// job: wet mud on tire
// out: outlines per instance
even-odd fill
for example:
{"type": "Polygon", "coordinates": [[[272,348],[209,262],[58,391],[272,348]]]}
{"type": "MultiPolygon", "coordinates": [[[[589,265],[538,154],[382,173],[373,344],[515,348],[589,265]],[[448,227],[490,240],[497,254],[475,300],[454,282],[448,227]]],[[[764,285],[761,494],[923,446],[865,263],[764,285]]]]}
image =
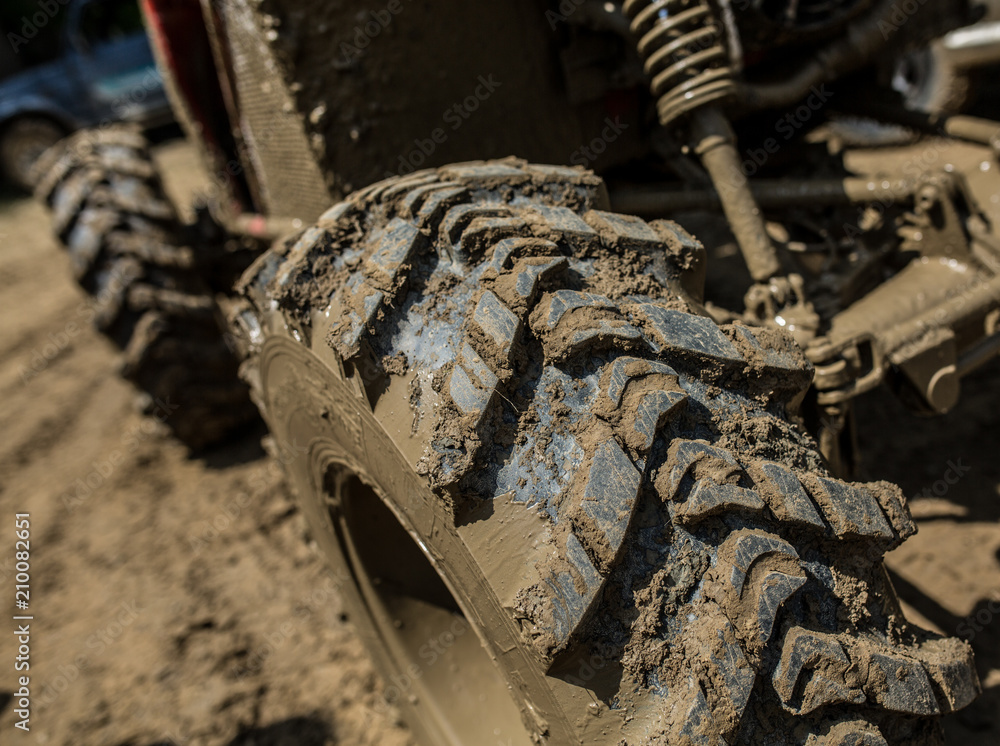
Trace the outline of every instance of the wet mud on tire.
{"type": "MultiPolygon", "coordinates": [[[[67,274],[65,256],[45,227],[46,212],[35,202],[7,195],[0,207],[0,275],[3,279],[0,385],[3,389],[0,512],[30,512],[33,518],[32,572],[36,585],[32,683],[44,694],[55,684],[63,691],[50,705],[38,707],[27,739],[16,738],[12,706],[0,711],[3,745],[36,744],[43,733],[53,746],[104,744],[140,746],[256,746],[412,745],[415,737],[401,725],[394,702],[409,693],[404,681],[378,677],[353,627],[321,557],[303,539],[302,521],[274,462],[258,448],[259,431],[208,456],[192,459],[181,445],[131,409],[132,388],[113,374],[114,347],[85,325],[60,350],[48,346],[89,302],[67,274]],[[96,486],[70,513],[63,501],[88,477],[96,486]],[[119,632],[116,616],[134,601],[142,613],[119,632]],[[71,682],[61,679],[82,654],[89,665],[71,682]],[[121,453],[117,468],[104,479],[94,470],[121,453]],[[31,374],[36,352],[44,357],[46,367],[31,374]]],[[[971,642],[985,692],[971,706],[942,718],[948,746],[991,746],[1000,740],[1000,618],[990,611],[1000,596],[997,430],[1000,401],[995,383],[1000,367],[998,360],[963,380],[963,398],[952,414],[929,420],[909,415],[885,397],[866,401],[862,437],[869,477],[899,482],[909,499],[920,532],[886,557],[908,618],[971,642]],[[933,487],[958,460],[967,474],[940,497],[933,487]]],[[[174,204],[187,204],[197,183],[199,160],[184,142],[170,142],[153,149],[174,204]]],[[[590,658],[571,674],[589,682],[601,671],[602,658],[590,658]]],[[[0,659],[15,657],[13,634],[0,636],[0,659]]],[[[0,703],[12,689],[0,680],[0,703]]]]}
{"type": "MultiPolygon", "coordinates": [[[[905,622],[881,559],[915,531],[901,491],[887,482],[847,484],[829,477],[812,442],[790,423],[784,408],[811,380],[798,349],[783,337],[737,325],[716,326],[686,293],[681,277],[697,244],[680,226],[606,213],[603,184],[587,172],[508,161],[457,165],[375,184],[329,210],[317,225],[262,257],[243,278],[244,305],[232,317],[247,356],[244,374],[279,444],[311,443],[311,455],[287,470],[314,535],[335,559],[352,540],[330,474],[354,474],[380,497],[421,545],[509,683],[529,739],[587,743],[940,744],[938,716],[967,706],[979,689],[969,647],[960,641],[925,632],[905,622]]],[[[425,707],[413,705],[409,715],[432,733],[425,707]]],[[[360,601],[353,609],[363,628],[370,613],[360,601]]],[[[376,657],[395,659],[391,650],[375,641],[376,657]]]]}

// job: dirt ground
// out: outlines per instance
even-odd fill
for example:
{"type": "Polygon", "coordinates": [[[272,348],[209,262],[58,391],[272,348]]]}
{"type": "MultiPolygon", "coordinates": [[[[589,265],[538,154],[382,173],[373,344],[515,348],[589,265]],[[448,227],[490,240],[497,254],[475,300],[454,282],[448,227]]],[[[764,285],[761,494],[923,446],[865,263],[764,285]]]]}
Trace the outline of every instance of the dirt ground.
{"type": "MultiPolygon", "coordinates": [[[[115,746],[409,744],[409,734],[381,695],[382,684],[341,610],[336,585],[303,537],[303,526],[274,461],[260,447],[263,430],[251,428],[238,442],[194,460],[164,433],[162,423],[135,414],[132,390],[116,376],[115,349],[86,325],[87,300],[70,279],[68,263],[50,236],[44,211],[28,200],[5,194],[0,204],[0,433],[0,562],[5,620],[0,639],[0,742],[115,746]],[[31,671],[31,734],[15,731],[14,604],[14,513],[31,514],[31,600],[31,671]]],[[[939,420],[916,419],[882,395],[862,401],[866,477],[894,479],[910,497],[921,531],[889,558],[893,579],[912,619],[972,642],[985,692],[977,704],[945,719],[949,745],[1000,744],[1000,390],[995,386],[1000,364],[992,364],[967,380],[961,407],[939,420]]],[[[169,185],[182,204],[204,181],[190,147],[175,141],[157,148],[169,185]]]]}

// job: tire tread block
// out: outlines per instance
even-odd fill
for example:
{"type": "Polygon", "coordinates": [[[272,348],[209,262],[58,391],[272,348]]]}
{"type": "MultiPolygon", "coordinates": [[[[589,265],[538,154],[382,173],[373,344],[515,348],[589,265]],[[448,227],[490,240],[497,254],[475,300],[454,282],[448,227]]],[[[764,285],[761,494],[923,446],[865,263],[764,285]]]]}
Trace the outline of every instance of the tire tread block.
{"type": "MultiPolygon", "coordinates": [[[[579,250],[586,249],[598,243],[600,239],[596,231],[581,218],[576,212],[565,207],[558,206],[532,205],[531,210],[543,219],[548,229],[557,234],[559,238],[569,246],[579,250]]],[[[556,236],[550,236],[553,240],[556,236]]]]}
{"type": "Polygon", "coordinates": [[[51,206],[53,227],[55,233],[60,239],[64,239],[73,226],[89,197],[96,187],[100,183],[106,178],[105,172],[95,166],[90,166],[76,170],[67,177],[55,193],[53,197],[51,206]]]}
{"type": "Polygon", "coordinates": [[[93,269],[102,249],[107,235],[121,220],[119,212],[106,208],[84,208],[67,237],[66,244],[76,279],[81,280],[93,269]]]}
{"type": "Polygon", "coordinates": [[[675,500],[679,499],[682,489],[686,487],[689,473],[698,462],[707,461],[718,467],[725,466],[730,467],[732,473],[743,476],[744,472],[733,456],[727,451],[715,447],[703,441],[695,440],[678,440],[671,444],[670,454],[668,459],[669,477],[668,498],[675,500]]]}
{"type": "MultiPolygon", "coordinates": [[[[161,267],[168,267],[186,270],[194,268],[194,256],[190,247],[180,247],[152,238],[126,231],[117,231],[107,234],[106,243],[109,254],[123,256],[132,256],[146,263],[161,267]]],[[[71,251],[73,235],[71,233],[69,247],[71,251]]],[[[81,225],[79,221],[73,232],[81,225]]]]}
{"type": "MultiPolygon", "coordinates": [[[[330,340],[339,353],[346,359],[356,356],[360,350],[362,338],[374,324],[386,294],[365,284],[358,282],[354,287],[354,296],[361,298],[360,305],[361,314],[354,310],[349,310],[339,325],[332,333],[330,340]]],[[[351,294],[349,290],[344,294],[351,294]]],[[[341,306],[345,305],[341,299],[341,306]]]]}
{"type": "Polygon", "coordinates": [[[477,304],[473,313],[473,322],[488,340],[492,341],[498,349],[503,360],[509,361],[516,340],[520,329],[521,322],[518,316],[512,311],[491,291],[485,291],[477,304]]]}
{"type": "Polygon", "coordinates": [[[764,511],[764,501],[752,490],[729,484],[719,484],[710,479],[703,479],[698,481],[686,500],[677,507],[675,514],[675,521],[687,527],[694,526],[710,517],[737,512],[758,513],[764,511]]]}
{"type": "Polygon", "coordinates": [[[756,530],[742,529],[730,535],[720,547],[715,573],[721,582],[721,592],[713,588],[710,592],[722,606],[728,618],[736,628],[755,663],[759,663],[764,647],[772,637],[782,608],[808,581],[795,548],[779,537],[756,530]]]}
{"type": "Polygon", "coordinates": [[[574,634],[581,625],[602,588],[604,580],[593,565],[582,545],[574,534],[570,533],[566,537],[566,550],[564,556],[570,567],[567,571],[552,572],[543,582],[552,592],[550,598],[554,627],[552,631],[555,639],[554,652],[564,650],[574,634]]]}
{"type": "Polygon", "coordinates": [[[746,342],[748,346],[760,355],[765,369],[782,376],[794,375],[801,376],[803,367],[803,358],[794,354],[789,350],[776,349],[770,346],[763,346],[751,328],[736,323],[732,328],[737,335],[746,342]]]}
{"type": "Polygon", "coordinates": [[[815,506],[798,479],[792,471],[783,465],[773,462],[760,462],[758,465],[763,477],[770,489],[765,489],[764,493],[767,497],[771,509],[781,521],[809,526],[825,532],[826,527],[815,506]]]}
{"type": "Polygon", "coordinates": [[[700,686],[692,679],[688,679],[688,690],[686,694],[687,706],[684,710],[683,722],[679,734],[684,743],[693,746],[725,746],[725,742],[719,734],[718,728],[710,706],[700,686]]]}
{"type": "Polygon", "coordinates": [[[337,203],[322,214],[317,222],[320,227],[331,227],[338,224],[357,208],[354,202],[348,199],[337,203]]]}
{"type": "Polygon", "coordinates": [[[774,671],[772,682],[785,708],[796,714],[807,714],[823,706],[848,703],[858,705],[865,703],[865,695],[859,687],[852,686],[846,681],[851,663],[839,640],[834,635],[810,631],[800,627],[794,627],[788,631],[783,643],[781,658],[774,671]]]}
{"type": "Polygon", "coordinates": [[[770,640],[773,635],[775,626],[780,609],[807,581],[805,575],[792,575],[777,571],[767,573],[759,590],[757,609],[758,642],[765,643],[770,640]]]}
{"type": "Polygon", "coordinates": [[[590,210],[583,216],[583,220],[593,229],[600,233],[606,242],[610,243],[614,248],[661,248],[664,243],[649,224],[637,217],[595,210],[590,210]]]}
{"type": "Polygon", "coordinates": [[[514,288],[517,295],[529,305],[534,302],[539,283],[543,280],[568,266],[568,262],[563,256],[540,263],[521,262],[518,266],[514,288]]]}
{"type": "Polygon", "coordinates": [[[396,285],[402,267],[411,263],[424,238],[417,227],[409,222],[396,218],[388,224],[375,252],[369,258],[364,269],[365,274],[372,284],[382,290],[389,291],[396,285]]]}
{"type": "Polygon", "coordinates": [[[728,583],[738,596],[742,596],[747,578],[752,568],[760,559],[770,555],[783,555],[797,563],[799,559],[798,554],[790,544],[777,536],[754,530],[743,529],[733,533],[719,549],[720,559],[724,559],[731,569],[728,583]]]}
{"type": "Polygon", "coordinates": [[[514,216],[475,217],[462,232],[461,237],[456,246],[455,254],[466,262],[473,261],[486,253],[487,248],[498,240],[517,237],[523,235],[526,231],[527,225],[522,218],[514,216]]]}
{"type": "Polygon", "coordinates": [[[553,348],[551,358],[555,360],[564,360],[576,354],[588,351],[595,351],[613,346],[616,341],[626,347],[632,347],[644,340],[640,331],[625,321],[598,319],[590,327],[574,331],[565,343],[553,348]]]}
{"type": "MultiPolygon", "coordinates": [[[[429,226],[436,223],[445,212],[469,196],[469,190],[464,186],[457,187],[431,190],[430,194],[420,205],[415,217],[422,226],[429,226]]],[[[408,205],[411,212],[415,207],[415,203],[403,203],[408,205]]]]}
{"type": "Polygon", "coordinates": [[[430,196],[437,192],[449,192],[444,196],[453,198],[459,196],[464,192],[464,188],[457,182],[436,180],[433,182],[410,188],[397,207],[397,212],[402,218],[412,219],[418,216],[421,207],[430,196]]]}
{"type": "Polygon", "coordinates": [[[215,304],[212,298],[195,295],[165,288],[156,287],[147,283],[135,282],[130,285],[127,292],[128,306],[134,310],[145,310],[154,309],[168,314],[192,317],[200,317],[205,323],[211,323],[215,312],[215,304]]]}
{"type": "Polygon", "coordinates": [[[725,740],[730,741],[740,726],[757,678],[757,672],[747,659],[736,637],[735,631],[730,623],[724,618],[720,620],[716,636],[709,646],[707,659],[709,670],[709,679],[714,685],[712,689],[715,718],[725,740]]]}
{"type": "Polygon", "coordinates": [[[901,489],[896,485],[886,482],[882,482],[871,485],[872,491],[885,516],[898,537],[900,543],[916,533],[917,529],[901,489]]]}
{"type": "MultiPolygon", "coordinates": [[[[409,222],[396,218],[389,223],[372,252],[364,263],[361,273],[352,275],[346,283],[336,291],[331,307],[342,319],[331,335],[330,340],[336,350],[347,360],[359,353],[364,335],[375,330],[379,312],[399,294],[405,284],[405,277],[400,276],[403,267],[413,262],[426,239],[416,226],[409,222]]],[[[315,227],[306,231],[289,252],[288,257],[279,269],[275,281],[278,287],[288,286],[295,281],[300,273],[307,270],[311,263],[305,260],[322,243],[330,240],[330,234],[323,228],[315,227]]]]}
{"type": "Polygon", "coordinates": [[[939,707],[942,712],[953,712],[961,709],[969,704],[977,697],[981,690],[977,675],[971,647],[963,641],[953,638],[944,638],[926,641],[914,652],[928,674],[935,687],[939,707]]]}
{"type": "Polygon", "coordinates": [[[452,259],[466,259],[458,250],[464,233],[471,223],[478,218],[511,218],[511,212],[509,208],[503,205],[469,203],[460,204],[450,208],[441,222],[438,232],[445,244],[444,248],[451,255],[452,259]]]}
{"type": "Polygon", "coordinates": [[[429,172],[416,174],[399,180],[392,183],[380,191],[373,195],[373,199],[377,199],[381,202],[388,202],[398,197],[423,187],[431,187],[438,186],[441,180],[437,173],[433,172],[429,172]]]}
{"type": "Polygon", "coordinates": [[[609,374],[607,374],[606,393],[612,404],[615,408],[620,405],[627,386],[633,380],[655,374],[663,375],[671,379],[676,383],[678,375],[672,368],[665,364],[657,361],[649,361],[633,357],[624,356],[618,358],[611,364],[609,374]]]}
{"type": "Polygon", "coordinates": [[[623,318],[613,302],[604,296],[568,290],[559,290],[545,298],[532,320],[534,329],[541,337],[546,360],[556,363],[565,361],[576,355],[596,352],[610,348],[626,350],[643,344],[644,340],[640,331],[623,318]]]}
{"type": "Polygon", "coordinates": [[[637,409],[633,426],[634,431],[641,437],[641,442],[637,443],[637,452],[643,455],[649,452],[659,431],[666,423],[670,416],[680,409],[689,400],[685,393],[678,391],[655,390],[643,396],[637,409]]]}
{"type": "Polygon", "coordinates": [[[464,415],[477,414],[477,423],[485,412],[496,390],[499,380],[495,373],[485,364],[469,343],[465,342],[453,367],[450,380],[449,391],[452,399],[464,415]]]}
{"type": "Polygon", "coordinates": [[[287,259],[279,269],[274,280],[276,288],[282,289],[290,285],[300,273],[300,268],[322,239],[328,235],[327,231],[319,227],[311,227],[299,236],[288,252],[287,259]]]}
{"type": "Polygon", "coordinates": [[[517,183],[529,180],[530,176],[520,168],[503,162],[469,162],[443,167],[440,171],[446,178],[464,181],[487,181],[502,180],[507,183],[517,183]]]}
{"type": "Polygon", "coordinates": [[[88,201],[98,205],[108,205],[133,214],[144,216],[153,220],[170,221],[177,219],[173,206],[159,195],[161,190],[153,188],[148,182],[133,176],[123,176],[112,171],[106,178],[109,183],[96,186],[88,197],[88,201]]]}
{"type": "Polygon", "coordinates": [[[810,736],[804,746],[888,746],[887,741],[874,725],[862,721],[849,721],[835,724],[827,733],[821,736],[810,736]]]}
{"type": "Polygon", "coordinates": [[[812,486],[811,493],[823,512],[826,520],[839,538],[880,540],[884,542],[894,542],[896,538],[878,502],[871,492],[866,489],[823,477],[808,477],[807,486],[812,486]]]}
{"type": "Polygon", "coordinates": [[[487,266],[495,272],[497,276],[503,275],[508,269],[514,268],[516,264],[522,264],[525,268],[536,264],[543,265],[549,262],[560,260],[566,261],[565,257],[561,256],[558,246],[551,241],[533,236],[521,236],[504,238],[496,242],[490,250],[487,266]]]}
{"type": "Polygon", "coordinates": [[[653,341],[661,347],[661,352],[690,353],[732,364],[744,364],[744,360],[734,345],[711,319],[683,312],[652,303],[642,303],[632,307],[636,316],[644,322],[643,327],[648,329],[653,341]]]}
{"type": "Polygon", "coordinates": [[[590,519],[589,523],[600,532],[607,544],[608,552],[603,554],[601,564],[608,568],[616,559],[620,552],[635,510],[642,481],[642,475],[615,440],[610,438],[598,446],[589,471],[581,502],[582,513],[590,519]]]}
{"type": "Polygon", "coordinates": [[[575,310],[584,308],[605,310],[617,312],[617,306],[605,296],[568,290],[559,290],[552,294],[549,300],[546,321],[547,326],[551,329],[555,329],[568,313],[575,310]]]}
{"type": "Polygon", "coordinates": [[[911,658],[886,652],[880,651],[872,653],[868,662],[868,680],[863,688],[870,700],[891,711],[922,716],[936,715],[940,712],[928,675],[919,662],[911,658]]]}

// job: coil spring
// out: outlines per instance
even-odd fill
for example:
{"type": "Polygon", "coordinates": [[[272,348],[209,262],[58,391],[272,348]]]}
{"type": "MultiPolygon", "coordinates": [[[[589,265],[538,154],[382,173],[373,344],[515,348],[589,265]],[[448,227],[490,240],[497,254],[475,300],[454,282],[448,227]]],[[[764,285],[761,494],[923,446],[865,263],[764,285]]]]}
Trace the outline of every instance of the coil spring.
{"type": "Polygon", "coordinates": [[[659,120],[666,126],[686,114],[709,104],[730,98],[737,91],[720,21],[708,0],[625,0],[623,10],[630,20],[632,33],[639,38],[638,50],[651,81],[651,90],[656,98],[659,120]]]}

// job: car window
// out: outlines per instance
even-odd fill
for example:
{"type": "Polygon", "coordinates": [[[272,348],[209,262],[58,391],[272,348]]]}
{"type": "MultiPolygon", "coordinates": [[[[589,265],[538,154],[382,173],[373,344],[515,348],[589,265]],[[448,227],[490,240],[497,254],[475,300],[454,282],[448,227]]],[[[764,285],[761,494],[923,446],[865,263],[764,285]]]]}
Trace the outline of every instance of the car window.
{"type": "Polygon", "coordinates": [[[83,7],[80,20],[80,33],[84,41],[92,47],[104,45],[132,36],[143,31],[142,19],[136,0],[94,0],[83,7]]]}

